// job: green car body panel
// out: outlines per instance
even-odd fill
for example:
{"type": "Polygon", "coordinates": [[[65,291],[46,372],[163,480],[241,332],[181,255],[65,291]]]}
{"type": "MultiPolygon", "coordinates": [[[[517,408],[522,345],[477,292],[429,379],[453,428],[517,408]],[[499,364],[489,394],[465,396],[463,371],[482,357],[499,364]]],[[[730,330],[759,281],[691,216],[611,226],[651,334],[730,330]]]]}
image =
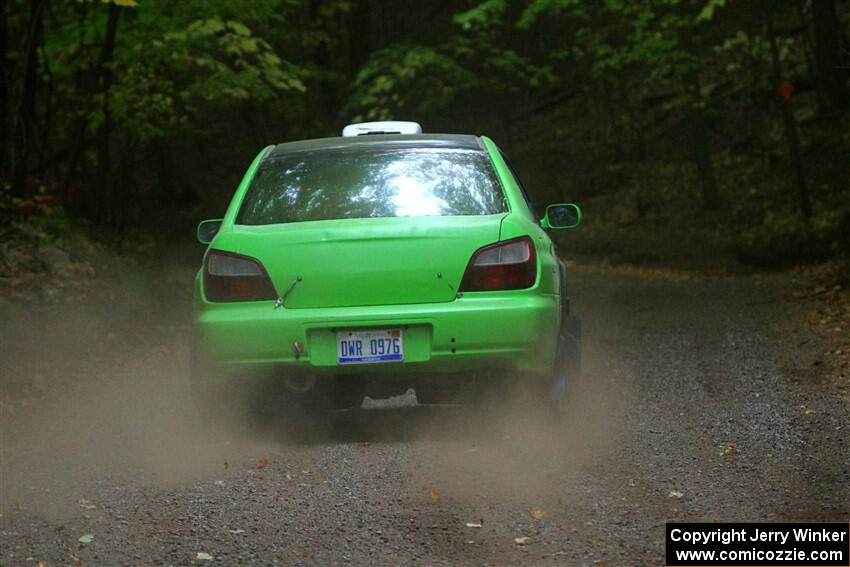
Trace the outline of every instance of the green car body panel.
{"type": "Polygon", "coordinates": [[[227,383],[241,369],[266,369],[271,373],[297,369],[317,375],[384,374],[409,374],[413,381],[418,373],[451,373],[497,368],[517,373],[552,376],[563,319],[561,273],[552,241],[528,207],[519,185],[495,144],[486,137],[439,135],[367,136],[368,140],[335,137],[265,147],[253,161],[239,185],[206,254],[212,250],[256,259],[270,277],[277,300],[210,302],[202,268],[196,276],[194,308],[195,355],[211,370],[202,378],[209,383],[227,383]],[[417,148],[420,140],[449,145],[459,139],[468,146],[473,143],[488,156],[505,201],[505,211],[492,214],[445,216],[404,216],[301,221],[272,224],[238,224],[237,217],[262,161],[275,151],[316,151],[337,146],[344,148],[385,141],[417,148]],[[470,261],[480,248],[523,237],[530,237],[536,257],[536,277],[531,288],[495,291],[461,291],[461,284],[470,261]],[[349,329],[403,329],[403,361],[339,365],[336,332],[349,329]]]}

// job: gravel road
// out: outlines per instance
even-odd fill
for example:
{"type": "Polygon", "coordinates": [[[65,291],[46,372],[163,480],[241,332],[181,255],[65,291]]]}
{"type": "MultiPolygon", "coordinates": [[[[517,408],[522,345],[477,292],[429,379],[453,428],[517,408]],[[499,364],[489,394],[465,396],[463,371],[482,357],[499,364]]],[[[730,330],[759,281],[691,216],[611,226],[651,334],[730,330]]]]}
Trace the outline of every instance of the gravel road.
{"type": "Polygon", "coordinates": [[[585,325],[585,376],[571,386],[566,418],[558,427],[516,409],[508,416],[475,416],[459,407],[419,407],[412,395],[310,422],[307,435],[288,436],[279,422],[209,433],[200,427],[188,402],[186,329],[180,305],[168,318],[139,317],[114,327],[108,315],[67,317],[4,328],[3,359],[21,358],[16,367],[63,374],[63,388],[9,408],[0,418],[0,565],[350,565],[663,565],[664,522],[674,520],[850,520],[850,405],[830,384],[816,363],[825,348],[803,327],[801,306],[777,300],[786,292],[775,281],[738,278],[699,280],[650,279],[582,268],[572,275],[573,302],[585,325]],[[29,333],[27,341],[11,340],[14,332],[29,333]],[[87,346],[60,348],[55,341],[87,346]]]}

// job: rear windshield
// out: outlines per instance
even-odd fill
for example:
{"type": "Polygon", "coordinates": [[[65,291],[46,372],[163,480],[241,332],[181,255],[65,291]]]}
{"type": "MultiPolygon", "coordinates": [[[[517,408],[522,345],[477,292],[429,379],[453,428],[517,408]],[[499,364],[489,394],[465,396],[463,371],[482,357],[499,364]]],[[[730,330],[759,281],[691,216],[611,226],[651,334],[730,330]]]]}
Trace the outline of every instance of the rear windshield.
{"type": "Polygon", "coordinates": [[[469,215],[485,215],[506,212],[507,208],[503,193],[487,154],[479,150],[444,148],[377,148],[371,147],[305,151],[271,157],[261,164],[248,190],[236,219],[237,224],[256,225],[350,218],[469,215]]]}

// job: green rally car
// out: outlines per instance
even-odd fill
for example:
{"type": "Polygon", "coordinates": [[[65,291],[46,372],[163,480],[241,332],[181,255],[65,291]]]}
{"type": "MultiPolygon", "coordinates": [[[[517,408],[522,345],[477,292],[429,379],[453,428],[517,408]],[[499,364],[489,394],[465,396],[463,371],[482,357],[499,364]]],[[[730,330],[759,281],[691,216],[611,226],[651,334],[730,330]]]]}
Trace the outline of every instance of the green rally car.
{"type": "Polygon", "coordinates": [[[414,388],[420,404],[474,400],[498,386],[512,385],[550,400],[561,399],[567,379],[578,371],[580,326],[570,313],[563,264],[557,257],[548,231],[577,227],[582,216],[577,205],[550,205],[540,219],[500,149],[487,136],[423,134],[418,124],[404,121],[348,125],[340,137],[283,143],[263,149],[247,170],[222,220],[203,221],[198,228],[198,240],[209,245],[195,283],[193,359],[191,385],[194,400],[203,412],[229,400],[232,392],[262,381],[272,401],[297,400],[331,410],[359,406],[365,396],[387,398],[414,388]]]}

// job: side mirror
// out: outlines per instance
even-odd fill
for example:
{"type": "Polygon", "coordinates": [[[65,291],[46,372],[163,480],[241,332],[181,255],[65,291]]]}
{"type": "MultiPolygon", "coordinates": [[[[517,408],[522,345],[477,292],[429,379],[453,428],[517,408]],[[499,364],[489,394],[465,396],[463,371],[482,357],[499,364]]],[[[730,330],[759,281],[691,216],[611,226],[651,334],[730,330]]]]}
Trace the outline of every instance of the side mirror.
{"type": "Polygon", "coordinates": [[[580,224],[582,216],[581,210],[576,204],[554,204],[548,206],[545,214],[541,222],[541,226],[546,229],[571,229],[576,227],[580,224]]]}
{"type": "Polygon", "coordinates": [[[197,228],[197,238],[200,243],[205,244],[209,244],[218,232],[224,219],[217,219],[215,220],[205,220],[200,223],[197,228]]]}

